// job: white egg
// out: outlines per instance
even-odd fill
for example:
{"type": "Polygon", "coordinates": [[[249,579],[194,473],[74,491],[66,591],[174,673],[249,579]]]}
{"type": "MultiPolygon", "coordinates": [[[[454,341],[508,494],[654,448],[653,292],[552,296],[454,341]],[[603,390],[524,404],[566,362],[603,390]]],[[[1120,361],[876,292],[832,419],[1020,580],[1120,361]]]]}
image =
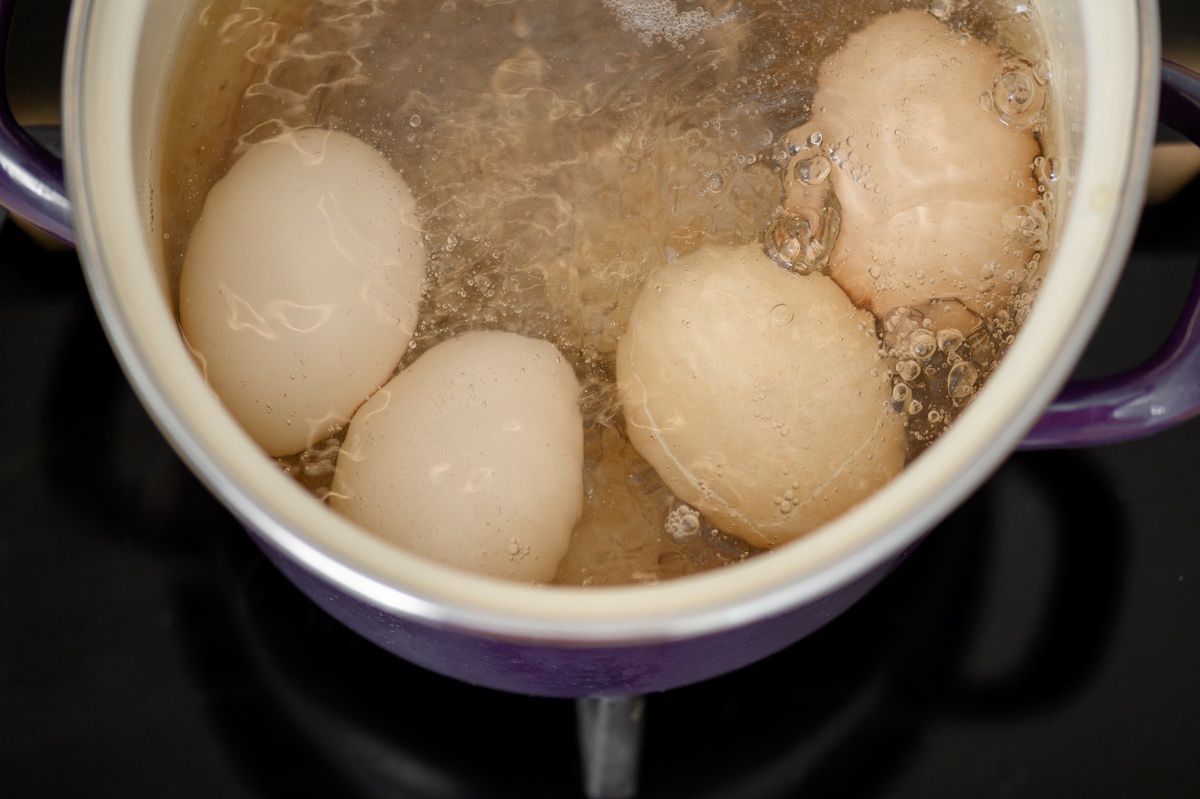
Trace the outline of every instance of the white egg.
{"type": "Polygon", "coordinates": [[[255,144],[209,192],[201,215],[192,232],[181,276],[180,311],[182,329],[210,384],[242,425],[273,456],[296,453],[345,425],[357,406],[392,374],[414,332],[426,261],[411,191],[382,155],[359,139],[344,133],[308,128],[255,144]]]}
{"type": "MultiPolygon", "coordinates": [[[[1004,307],[1009,287],[996,288],[993,280],[1013,269],[1020,273],[1033,252],[1005,234],[1005,216],[1010,210],[1035,202],[1038,192],[1030,171],[1040,148],[1027,124],[1006,125],[995,112],[984,106],[1005,66],[996,47],[954,32],[927,13],[910,10],[885,15],[849,37],[844,46],[821,64],[811,121],[788,135],[793,144],[809,147],[796,155],[796,164],[814,156],[828,160],[832,184],[841,206],[841,232],[831,257],[832,275],[854,301],[882,316],[897,306],[920,307],[934,299],[955,298],[979,315],[990,315],[1004,307]]],[[[1017,77],[1029,82],[1026,111],[1039,109],[1044,95],[1029,71],[1017,77]]],[[[796,180],[789,187],[789,202],[799,202],[807,188],[796,180]]]]}
{"type": "Polygon", "coordinates": [[[565,358],[548,342],[497,331],[470,332],[434,346],[379,390],[354,414],[336,468],[331,506],[369,530],[412,551],[467,570],[525,581],[547,581],[553,578],[583,509],[583,427],[577,379],[565,358]]]}
{"type": "Polygon", "coordinates": [[[756,246],[735,248],[711,246],[683,258],[655,273],[642,288],[618,351],[617,375],[629,438],[677,497],[703,512],[710,523],[760,548],[787,542],[827,522],[881,486],[903,468],[906,435],[899,417],[890,407],[890,387],[884,375],[872,316],[856,308],[832,280],[821,275],[799,276],[777,266],[756,246]]]}

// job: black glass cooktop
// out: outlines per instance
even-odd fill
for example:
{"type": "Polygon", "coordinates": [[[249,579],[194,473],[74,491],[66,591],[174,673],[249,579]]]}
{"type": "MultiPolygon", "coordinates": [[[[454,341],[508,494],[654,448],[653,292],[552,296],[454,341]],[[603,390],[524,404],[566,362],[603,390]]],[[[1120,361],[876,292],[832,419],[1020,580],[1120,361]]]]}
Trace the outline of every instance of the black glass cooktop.
{"type": "MultiPolygon", "coordinates": [[[[44,250],[9,222],[0,227],[0,477],[7,491],[0,533],[0,797],[560,797],[578,795],[580,777],[571,702],[503,695],[440,678],[379,651],[319,612],[278,574],[159,438],[119,372],[89,304],[74,255],[44,250]]],[[[932,797],[1200,797],[1200,421],[1152,440],[1088,451],[1016,455],[873,594],[825,629],[765,662],[710,682],[648,698],[642,797],[932,797]]],[[[1093,375],[1135,362],[1163,338],[1182,303],[1200,250],[1200,186],[1193,184],[1170,203],[1149,210],[1126,277],[1080,372],[1093,375]]],[[[1187,33],[1187,0],[1166,9],[1187,33]]]]}

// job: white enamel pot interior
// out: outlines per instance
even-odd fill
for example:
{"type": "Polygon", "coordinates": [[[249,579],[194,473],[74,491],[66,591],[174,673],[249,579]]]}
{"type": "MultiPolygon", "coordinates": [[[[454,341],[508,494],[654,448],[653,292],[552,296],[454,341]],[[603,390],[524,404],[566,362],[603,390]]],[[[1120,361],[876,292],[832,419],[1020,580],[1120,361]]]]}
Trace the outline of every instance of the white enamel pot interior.
{"type": "Polygon", "coordinates": [[[827,526],[794,543],[726,569],[651,586],[597,589],[527,586],[464,573],[397,550],[344,520],[286,476],[236,424],[206,384],[179,336],[164,270],[155,187],[164,96],[180,38],[201,4],[175,0],[77,0],[68,45],[64,102],[65,154],[79,246],[91,292],[124,370],[162,431],[190,466],[229,509],[281,554],[329,584],[384,611],[485,636],[586,646],[683,638],[722,630],[772,616],[827,595],[911,545],[980,484],[1018,443],[1064,382],[1107,303],[1127,252],[1140,209],[1157,105],[1159,30],[1153,0],[1038,0],[1037,12],[1051,50],[1065,176],[1055,254],[1033,313],[993,377],[952,429],[887,487],[827,526]]]}

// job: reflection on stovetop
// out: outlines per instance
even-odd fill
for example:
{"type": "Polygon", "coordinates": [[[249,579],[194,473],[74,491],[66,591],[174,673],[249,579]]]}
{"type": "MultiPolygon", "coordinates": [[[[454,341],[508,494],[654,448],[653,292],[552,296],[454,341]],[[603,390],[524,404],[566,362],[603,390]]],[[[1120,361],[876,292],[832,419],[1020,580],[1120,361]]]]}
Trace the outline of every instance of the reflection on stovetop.
{"type": "MultiPolygon", "coordinates": [[[[776,657],[731,677],[651,698],[643,782],[645,796],[736,797],[888,795],[891,780],[921,746],[923,733],[949,718],[1001,725],[1055,708],[1085,686],[1105,651],[1124,580],[1122,515],[1113,502],[1104,475],[1080,454],[1021,456],[918,551],[900,574],[834,625],[776,657]],[[995,577],[1010,566],[1039,600],[1021,611],[1016,652],[983,660],[979,633],[997,622],[986,614],[1012,612],[997,601],[995,577]],[[1037,521],[1019,534],[1044,539],[1037,559],[1015,565],[993,556],[1004,546],[1001,503],[1030,509],[1037,521]]],[[[325,617],[258,556],[243,537],[224,536],[200,547],[217,580],[174,592],[188,656],[197,678],[219,693],[233,686],[259,698],[249,723],[245,707],[223,706],[213,716],[229,751],[264,796],[286,794],[277,777],[304,763],[302,783],[322,786],[314,795],[443,797],[570,795],[579,783],[569,703],[516,697],[455,684],[393,659],[325,617]]]]}

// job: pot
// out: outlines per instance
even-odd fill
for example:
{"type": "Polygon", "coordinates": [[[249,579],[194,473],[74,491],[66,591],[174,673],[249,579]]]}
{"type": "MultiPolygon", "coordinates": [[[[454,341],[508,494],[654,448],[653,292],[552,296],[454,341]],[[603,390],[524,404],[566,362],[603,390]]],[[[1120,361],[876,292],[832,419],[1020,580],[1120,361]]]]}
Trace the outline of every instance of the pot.
{"type": "MultiPolygon", "coordinates": [[[[0,201],[32,223],[77,246],[95,305],[124,370],[152,417],[183,459],[238,518],[277,566],[321,607],[377,644],[402,657],[452,677],[505,690],[553,696],[622,695],[670,688],[730,671],[774,652],[825,624],[870,589],[1015,448],[1090,445],[1154,433],[1200,413],[1200,287],[1194,292],[1176,333],[1155,360],[1127,375],[1069,387],[1051,404],[1094,328],[1116,283],[1137,223],[1155,128],[1161,73],[1164,118],[1195,138],[1200,136],[1200,79],[1170,64],[1160,73],[1157,8],[1153,0],[1041,0],[1038,17],[1051,51],[1065,169],[1057,246],[1035,309],[993,377],[947,433],[889,485],[849,512],[801,540],[727,569],[650,586],[592,589],[519,585],[457,571],[393,548],[340,517],[286,476],[238,426],[203,380],[178,332],[160,246],[157,181],[160,121],[172,65],[182,34],[202,3],[143,0],[77,0],[73,9],[64,81],[65,169],[21,131],[6,108],[0,108],[0,201]]],[[[0,0],[0,41],[4,41],[14,0],[0,0]]]]}

